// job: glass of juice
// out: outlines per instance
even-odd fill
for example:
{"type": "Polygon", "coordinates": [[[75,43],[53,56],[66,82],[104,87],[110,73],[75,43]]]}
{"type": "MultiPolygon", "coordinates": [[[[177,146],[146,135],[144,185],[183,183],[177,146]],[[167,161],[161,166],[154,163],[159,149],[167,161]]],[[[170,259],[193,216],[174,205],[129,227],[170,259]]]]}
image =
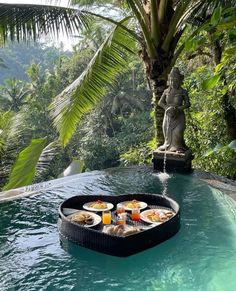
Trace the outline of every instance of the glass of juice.
{"type": "Polygon", "coordinates": [[[121,213],[119,214],[118,215],[117,224],[120,224],[118,225],[122,224],[122,225],[126,224],[126,213],[121,213]]]}
{"type": "Polygon", "coordinates": [[[131,219],[134,221],[139,221],[140,219],[140,209],[136,208],[137,209],[133,209],[131,215],[131,219]]]}
{"type": "Polygon", "coordinates": [[[111,224],[111,211],[103,211],[102,214],[102,223],[105,224],[111,224]]]}

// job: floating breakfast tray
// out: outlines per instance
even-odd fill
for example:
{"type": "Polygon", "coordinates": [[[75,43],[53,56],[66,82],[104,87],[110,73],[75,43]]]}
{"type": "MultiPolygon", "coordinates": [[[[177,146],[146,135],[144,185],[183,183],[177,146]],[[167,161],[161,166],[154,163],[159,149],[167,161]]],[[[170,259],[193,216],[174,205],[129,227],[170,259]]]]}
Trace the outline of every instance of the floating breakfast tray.
{"type": "Polygon", "coordinates": [[[102,195],[94,195],[88,196],[83,195],[75,196],[66,200],[60,205],[59,210],[58,228],[60,234],[67,239],[87,248],[114,256],[125,257],[147,249],[156,245],[170,238],[176,234],[180,227],[180,212],[178,203],[168,197],[156,194],[150,194],[142,193],[140,194],[134,194],[114,196],[102,195]],[[128,210],[127,223],[129,225],[133,225],[140,228],[141,231],[128,236],[122,236],[112,235],[102,232],[103,226],[104,226],[98,216],[101,216],[101,212],[93,212],[96,214],[94,225],[88,227],[72,222],[70,218],[73,213],[80,210],[84,210],[83,206],[93,201],[106,201],[109,205],[111,204],[115,206],[111,209],[113,221],[115,221],[116,209],[116,205],[125,201],[134,200],[146,202],[147,208],[140,211],[146,211],[149,209],[161,208],[164,210],[174,211],[175,215],[165,222],[158,224],[152,223],[148,223],[142,220],[138,222],[135,222],[130,219],[129,211],[128,210]]]}

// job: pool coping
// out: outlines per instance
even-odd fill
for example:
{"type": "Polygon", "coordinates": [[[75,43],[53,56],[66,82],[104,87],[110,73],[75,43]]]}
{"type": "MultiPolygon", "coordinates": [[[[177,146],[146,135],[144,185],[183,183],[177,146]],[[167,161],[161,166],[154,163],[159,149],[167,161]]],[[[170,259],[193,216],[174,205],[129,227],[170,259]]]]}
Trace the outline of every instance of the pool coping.
{"type": "MultiPolygon", "coordinates": [[[[76,179],[77,179],[78,175],[91,175],[92,171],[66,177],[60,178],[26,186],[1,192],[0,193],[0,203],[22,198],[34,195],[38,195],[47,189],[51,189],[62,185],[66,178],[67,184],[69,179],[71,182],[76,179]]],[[[236,181],[231,180],[225,177],[221,176],[202,170],[198,169],[194,169],[190,175],[192,175],[207,183],[209,185],[223,192],[228,195],[234,200],[236,201],[236,181]]]]}
{"type": "Polygon", "coordinates": [[[208,172],[203,170],[198,169],[194,169],[193,174],[195,176],[202,180],[211,186],[217,189],[218,189],[228,195],[233,199],[236,201],[236,181],[231,180],[225,177],[217,175],[213,173],[208,172]]]}

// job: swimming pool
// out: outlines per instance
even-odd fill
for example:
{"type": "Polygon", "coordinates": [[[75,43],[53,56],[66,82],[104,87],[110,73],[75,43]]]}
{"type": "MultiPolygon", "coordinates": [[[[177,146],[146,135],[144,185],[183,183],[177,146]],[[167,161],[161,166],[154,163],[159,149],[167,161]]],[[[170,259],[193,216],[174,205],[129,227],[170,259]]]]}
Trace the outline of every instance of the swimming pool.
{"type": "Polygon", "coordinates": [[[231,291],[235,290],[236,282],[236,203],[225,194],[209,186],[192,175],[187,176],[178,174],[172,175],[168,182],[168,195],[179,203],[181,208],[181,230],[169,240],[155,247],[135,255],[125,258],[114,257],[98,253],[59,239],[57,228],[58,207],[62,201],[78,193],[87,195],[98,194],[125,194],[136,192],[161,193],[163,189],[158,177],[152,174],[152,170],[145,167],[133,167],[121,169],[117,168],[101,171],[95,171],[65,178],[47,183],[42,187],[38,186],[39,195],[0,204],[1,219],[0,224],[0,290],[119,290],[151,290],[170,291],[175,290],[186,291],[193,290],[231,291]]]}

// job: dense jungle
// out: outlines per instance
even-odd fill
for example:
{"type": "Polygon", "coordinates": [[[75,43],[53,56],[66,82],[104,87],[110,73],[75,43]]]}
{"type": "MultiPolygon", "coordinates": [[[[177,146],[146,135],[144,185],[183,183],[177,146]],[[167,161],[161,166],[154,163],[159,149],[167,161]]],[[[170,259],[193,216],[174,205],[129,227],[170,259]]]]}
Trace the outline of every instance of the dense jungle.
{"type": "MultiPolygon", "coordinates": [[[[104,50],[111,29],[119,21],[109,22],[104,15],[99,21],[91,23],[76,36],[76,44],[67,51],[62,42],[57,43],[40,39],[25,42],[18,39],[2,40],[0,51],[0,182],[1,191],[77,173],[113,167],[136,165],[152,165],[152,153],[161,139],[157,128],[161,126],[161,118],[157,111],[156,101],[161,92],[156,89],[157,83],[161,81],[146,68],[151,62],[142,55],[148,53],[150,58],[149,46],[143,47],[135,44],[127,57],[124,52],[124,62],[119,61],[110,63],[107,56],[105,65],[98,67],[97,58],[94,62],[94,54],[104,61],[104,50]],[[91,86],[91,80],[78,85],[83,88],[83,96],[87,101],[83,101],[84,106],[80,111],[78,103],[72,98],[59,104],[58,97],[64,98],[61,92],[81,76],[86,73],[94,78],[91,86]],[[70,107],[71,117],[65,117],[65,105],[73,101],[74,108],[70,107]],[[63,122],[59,119],[63,114],[65,118],[63,122]]],[[[236,180],[236,174],[236,25],[236,4],[217,1],[216,5],[207,11],[200,10],[196,19],[190,16],[175,48],[181,50],[172,64],[170,60],[168,66],[177,66],[184,76],[183,86],[188,92],[191,105],[186,111],[186,119],[185,142],[194,152],[193,168],[205,170],[236,180]]],[[[137,17],[137,12],[132,5],[132,1],[127,1],[129,5],[121,8],[124,17],[131,11],[137,17]]],[[[112,47],[110,53],[116,59],[122,56],[112,47]]],[[[163,69],[161,76],[166,76],[168,71],[163,69]]],[[[142,25],[145,41],[149,43],[142,25]]],[[[115,2],[110,1],[109,5],[114,8],[115,2]]],[[[124,45],[120,50],[129,51],[124,45]]],[[[167,87],[166,80],[160,87],[167,87]]],[[[162,27],[167,23],[163,20],[162,27]]],[[[125,41],[126,36],[120,36],[125,41]]],[[[157,59],[154,53],[153,60],[157,59]]]]}

